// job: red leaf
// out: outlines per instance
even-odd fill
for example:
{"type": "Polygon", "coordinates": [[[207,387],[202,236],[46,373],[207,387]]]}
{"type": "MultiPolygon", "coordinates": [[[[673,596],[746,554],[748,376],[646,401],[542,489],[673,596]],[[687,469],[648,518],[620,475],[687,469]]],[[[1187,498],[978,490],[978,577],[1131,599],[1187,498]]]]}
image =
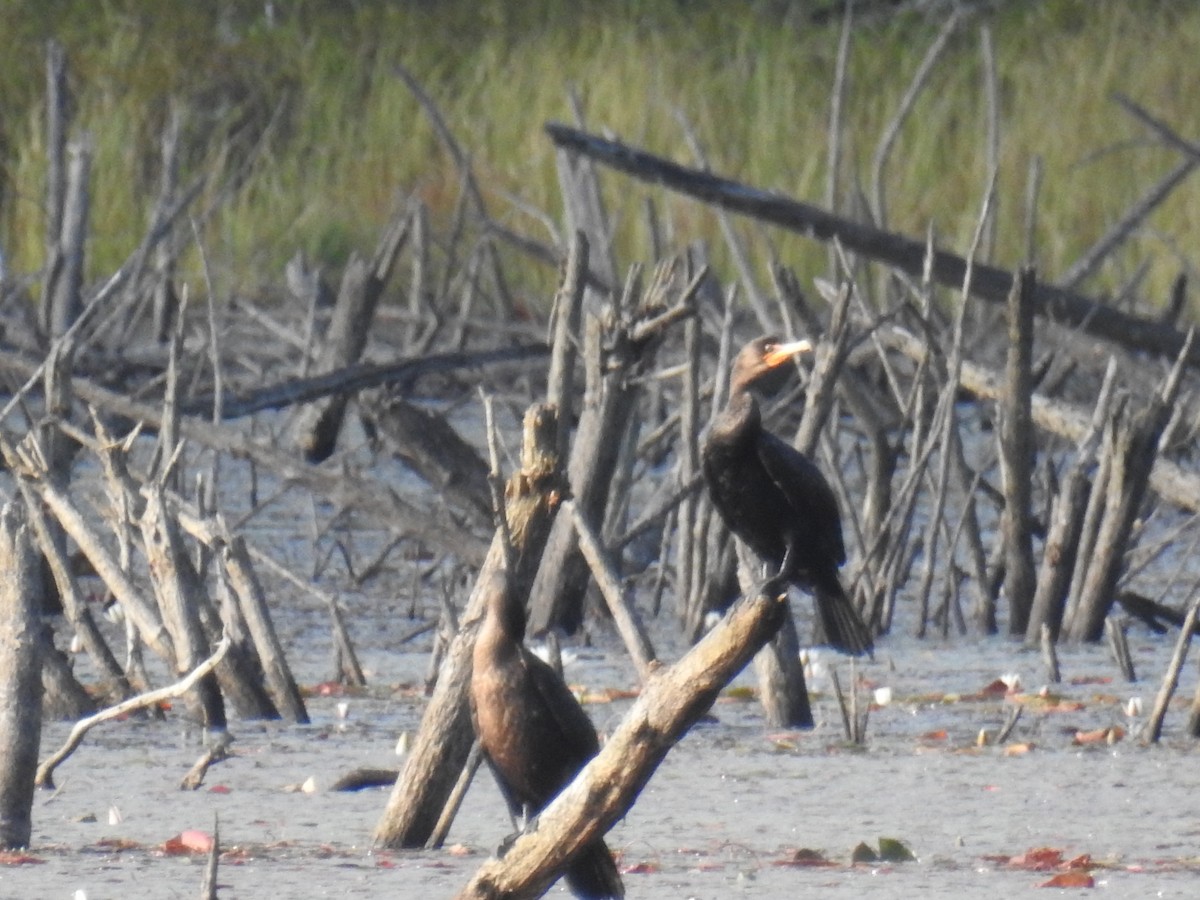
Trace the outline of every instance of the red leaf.
{"type": "Polygon", "coordinates": [[[212,836],[206,832],[194,829],[188,829],[169,839],[163,844],[163,851],[168,855],[204,854],[211,852],[214,842],[212,836]]]}
{"type": "Polygon", "coordinates": [[[1095,887],[1095,882],[1091,875],[1082,871],[1070,871],[1057,874],[1039,885],[1039,887],[1064,888],[1073,888],[1082,887],[1091,888],[1095,887]]]}
{"type": "Polygon", "coordinates": [[[17,851],[10,852],[9,851],[0,852],[0,865],[13,866],[22,865],[41,864],[46,861],[31,855],[17,851]]]}
{"type": "Polygon", "coordinates": [[[1044,871],[1056,868],[1062,863],[1062,851],[1051,848],[1037,848],[1032,849],[1021,855],[1012,857],[1009,861],[1009,866],[1037,871],[1044,871]]]}
{"type": "Polygon", "coordinates": [[[220,794],[229,794],[233,791],[229,786],[222,784],[214,784],[209,789],[209,793],[220,794]]]}
{"type": "Polygon", "coordinates": [[[650,862],[641,862],[626,866],[621,868],[622,874],[656,874],[661,870],[657,864],[650,862]]]}

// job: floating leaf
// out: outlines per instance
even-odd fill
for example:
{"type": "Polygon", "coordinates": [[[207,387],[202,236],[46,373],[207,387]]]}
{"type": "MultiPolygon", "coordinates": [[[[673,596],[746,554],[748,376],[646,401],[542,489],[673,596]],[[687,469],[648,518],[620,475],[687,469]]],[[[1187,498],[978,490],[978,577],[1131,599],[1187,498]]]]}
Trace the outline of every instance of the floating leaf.
{"type": "Polygon", "coordinates": [[[205,854],[211,852],[214,845],[214,838],[206,832],[194,829],[188,829],[169,839],[163,844],[163,852],[170,855],[205,854]]]}
{"type": "Polygon", "coordinates": [[[1036,871],[1047,871],[1058,867],[1062,862],[1062,851],[1054,848],[1036,848],[1027,851],[1023,854],[1009,858],[1007,864],[1012,867],[1028,869],[1036,871]]]}
{"type": "Polygon", "coordinates": [[[808,848],[801,848],[796,850],[790,859],[777,861],[777,865],[807,868],[808,867],[831,867],[837,864],[827,859],[821,851],[808,848]]]}
{"type": "Polygon", "coordinates": [[[45,860],[17,851],[2,851],[0,854],[0,865],[11,866],[39,864],[43,864],[45,860]]]}
{"type": "Polygon", "coordinates": [[[910,849],[900,840],[894,838],[880,837],[879,842],[879,856],[883,861],[892,862],[913,862],[917,859],[910,849]]]}
{"type": "Polygon", "coordinates": [[[864,842],[860,842],[853,850],[851,858],[851,863],[866,863],[877,862],[879,858],[874,849],[864,842]]]}
{"type": "Polygon", "coordinates": [[[723,694],[726,699],[745,701],[752,701],[756,699],[756,692],[754,688],[747,686],[735,686],[725,690],[723,694]]]}
{"type": "Polygon", "coordinates": [[[922,733],[918,739],[922,741],[931,742],[937,741],[938,742],[948,740],[948,732],[942,729],[922,733]]]}
{"type": "Polygon", "coordinates": [[[143,846],[140,842],[126,838],[109,837],[98,840],[94,845],[107,851],[141,850],[143,846]]]}
{"type": "Polygon", "coordinates": [[[1087,732],[1075,731],[1072,742],[1077,745],[1085,745],[1099,743],[1113,744],[1121,740],[1125,735],[1125,730],[1120,726],[1095,729],[1087,732]]]}
{"type": "Polygon", "coordinates": [[[1023,742],[1005,746],[1004,751],[1004,756],[1015,756],[1027,754],[1034,749],[1035,745],[1031,742],[1023,742]]]}
{"type": "Polygon", "coordinates": [[[1039,887],[1062,888],[1094,888],[1095,884],[1093,877],[1085,871],[1070,871],[1056,874],[1046,881],[1038,885],[1039,887]]]}
{"type": "Polygon", "coordinates": [[[645,861],[622,867],[620,871],[624,874],[656,874],[660,871],[660,867],[655,863],[645,861]]]}

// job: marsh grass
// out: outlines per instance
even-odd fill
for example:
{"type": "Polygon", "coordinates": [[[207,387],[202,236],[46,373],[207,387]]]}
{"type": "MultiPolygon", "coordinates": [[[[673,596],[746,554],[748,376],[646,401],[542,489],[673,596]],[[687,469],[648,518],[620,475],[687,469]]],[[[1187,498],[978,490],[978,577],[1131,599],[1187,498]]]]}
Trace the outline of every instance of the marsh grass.
{"type": "MultiPolygon", "coordinates": [[[[91,132],[96,148],[90,270],[98,276],[118,265],[142,233],[157,185],[158,136],[170,101],[186,111],[184,173],[217,172],[201,234],[227,289],[250,290],[274,279],[298,247],[333,268],[354,249],[367,249],[398,198],[416,193],[443,223],[454,209],[461,180],[414,99],[392,70],[399,60],[422,82],[471,158],[493,216],[546,240],[545,228],[510,201],[514,196],[560,219],[553,151],[540,126],[548,119],[571,120],[568,89],[580,94],[589,126],[690,164],[676,109],[690,121],[717,172],[818,203],[825,194],[827,128],[839,24],[812,25],[802,3],[688,4],[631,0],[616,4],[536,2],[275,3],[271,22],[262,3],[190,4],[166,0],[0,4],[0,48],[8,62],[0,75],[0,243],[14,272],[35,272],[42,263],[44,148],[41,127],[45,39],[56,36],[66,47],[77,104],[75,128],[91,132]]],[[[1200,108],[1192,97],[1200,48],[1200,7],[1191,2],[1010,1],[991,17],[1002,103],[996,263],[1015,266],[1022,260],[1025,180],[1034,155],[1045,163],[1036,240],[1039,265],[1049,279],[1062,271],[1177,160],[1110,100],[1114,90],[1134,98],[1185,136],[1200,136],[1200,108]]],[[[987,172],[979,18],[960,27],[902,131],[886,173],[890,227],[919,236],[932,224],[943,243],[961,251],[969,241],[987,172]]],[[[852,39],[840,194],[851,202],[864,185],[877,141],[940,23],[909,16],[860,23],[852,39]]],[[[1185,183],[1087,288],[1113,292],[1141,265],[1149,264],[1141,295],[1159,303],[1178,272],[1193,265],[1187,241],[1200,227],[1200,183],[1185,183]]],[[[605,182],[618,224],[621,263],[644,257],[648,243],[636,187],[613,176],[605,182]]],[[[654,192],[677,242],[708,239],[718,266],[726,265],[715,218],[697,205],[654,192]]],[[[824,269],[825,251],[797,237],[771,232],[771,247],[807,276],[824,269]]],[[[532,267],[516,276],[519,290],[546,297],[554,275],[532,267]]],[[[199,277],[194,257],[183,277],[199,277]]]]}

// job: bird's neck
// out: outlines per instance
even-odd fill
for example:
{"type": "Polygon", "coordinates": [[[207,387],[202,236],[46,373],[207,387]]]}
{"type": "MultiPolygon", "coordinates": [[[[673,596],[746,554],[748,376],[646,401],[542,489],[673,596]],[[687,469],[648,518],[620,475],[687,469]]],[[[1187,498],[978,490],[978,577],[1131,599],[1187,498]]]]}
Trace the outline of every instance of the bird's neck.
{"type": "Polygon", "coordinates": [[[757,401],[748,389],[741,387],[732,392],[726,405],[714,420],[710,432],[710,439],[730,444],[753,439],[761,430],[761,415],[757,401]]]}
{"type": "Polygon", "coordinates": [[[490,586],[490,595],[480,637],[495,641],[509,641],[519,644],[524,640],[526,625],[526,612],[519,598],[514,597],[506,585],[501,582],[490,586]]]}

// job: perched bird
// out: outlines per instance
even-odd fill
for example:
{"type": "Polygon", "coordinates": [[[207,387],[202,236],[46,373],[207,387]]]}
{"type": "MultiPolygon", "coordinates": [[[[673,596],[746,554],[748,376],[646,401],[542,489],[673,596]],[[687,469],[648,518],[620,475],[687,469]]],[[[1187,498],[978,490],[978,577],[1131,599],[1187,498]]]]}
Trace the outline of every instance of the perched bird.
{"type": "MultiPolygon", "coordinates": [[[[501,585],[490,591],[488,607],[475,642],[471,686],[472,713],[477,735],[513,815],[524,819],[541,811],[600,750],[592,722],[556,671],[524,646],[525,612],[521,602],[501,585]]],[[[612,854],[601,839],[585,847],[571,862],[564,876],[573,892],[581,898],[623,898],[624,888],[612,854]]]]}
{"type": "Polygon", "coordinates": [[[713,420],[702,449],[702,468],[712,501],[728,527],[776,572],[767,582],[770,589],[790,583],[813,592],[826,640],[834,647],[857,655],[872,651],[872,637],[840,583],[838,569],[846,559],[838,505],[832,489],[815,464],[802,453],[763,428],[759,406],[752,389],[787,372],[781,366],[799,353],[813,350],[807,340],[784,343],[774,337],[760,337],[744,347],[733,361],[727,405],[713,420]]]}

